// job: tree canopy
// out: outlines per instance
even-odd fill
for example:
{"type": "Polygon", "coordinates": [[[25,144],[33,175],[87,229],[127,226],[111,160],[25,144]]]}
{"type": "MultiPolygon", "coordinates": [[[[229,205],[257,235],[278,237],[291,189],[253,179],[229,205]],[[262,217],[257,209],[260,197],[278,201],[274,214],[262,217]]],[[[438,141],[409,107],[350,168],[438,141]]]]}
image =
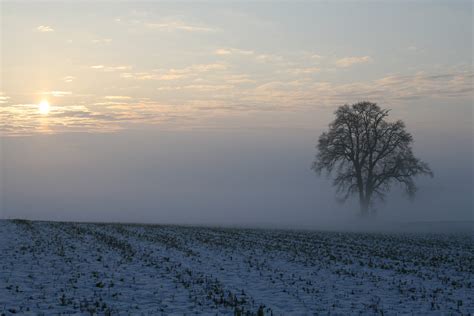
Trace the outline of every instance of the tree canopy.
{"type": "Polygon", "coordinates": [[[334,184],[340,197],[344,201],[354,194],[358,194],[362,216],[366,215],[374,198],[384,200],[386,194],[394,183],[400,183],[409,197],[413,197],[417,189],[414,180],[415,176],[424,174],[432,176],[433,174],[428,164],[415,157],[412,151],[413,136],[405,130],[405,125],[401,120],[390,122],[386,120],[390,110],[380,108],[377,104],[369,102],[360,102],[352,105],[342,105],[335,112],[336,119],[329,124],[329,130],[320,136],[317,147],[318,151],[312,169],[320,175],[324,170],[330,175],[334,175],[334,184]]]}

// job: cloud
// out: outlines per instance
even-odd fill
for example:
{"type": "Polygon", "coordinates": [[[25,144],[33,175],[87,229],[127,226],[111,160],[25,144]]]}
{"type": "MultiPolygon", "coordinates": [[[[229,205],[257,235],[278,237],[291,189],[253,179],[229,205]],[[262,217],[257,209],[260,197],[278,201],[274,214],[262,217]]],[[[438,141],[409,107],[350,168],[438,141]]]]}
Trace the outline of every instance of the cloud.
{"type": "Polygon", "coordinates": [[[62,97],[67,96],[72,94],[72,92],[68,91],[50,91],[48,92],[44,92],[41,94],[46,95],[50,95],[54,97],[62,97]]]}
{"type": "Polygon", "coordinates": [[[218,63],[212,63],[210,64],[197,64],[184,69],[182,69],[186,72],[191,72],[195,71],[200,72],[205,72],[213,70],[223,70],[227,69],[228,66],[226,64],[218,63]]]}
{"type": "Polygon", "coordinates": [[[6,104],[10,98],[11,97],[9,97],[3,94],[5,93],[1,92],[0,93],[0,104],[6,104]]]}
{"type": "Polygon", "coordinates": [[[469,96],[473,97],[473,71],[465,71],[457,72],[456,71],[443,73],[434,73],[419,72],[413,75],[390,75],[378,80],[374,81],[374,86],[380,89],[392,92],[393,99],[408,99],[431,98],[459,98],[469,96]]]}
{"type": "Polygon", "coordinates": [[[248,75],[244,74],[232,74],[234,75],[229,75],[225,77],[223,81],[233,84],[247,84],[254,83],[258,82],[254,79],[251,79],[248,75]]]}
{"type": "Polygon", "coordinates": [[[234,48],[221,48],[214,51],[215,56],[216,55],[222,55],[220,56],[227,55],[237,54],[242,55],[253,55],[254,53],[254,51],[250,50],[245,50],[234,48]]]}
{"type": "Polygon", "coordinates": [[[221,90],[231,89],[235,86],[232,85],[224,84],[203,84],[199,85],[187,85],[183,86],[163,87],[159,87],[158,90],[161,91],[170,91],[185,90],[185,89],[198,91],[203,92],[211,92],[221,90]]]}
{"type": "Polygon", "coordinates": [[[285,59],[281,56],[280,56],[272,54],[260,54],[256,56],[256,58],[258,61],[266,63],[269,62],[273,63],[277,62],[281,62],[285,59]]]}
{"type": "Polygon", "coordinates": [[[129,96],[105,96],[104,99],[113,100],[129,100],[132,98],[129,96]]]}
{"type": "Polygon", "coordinates": [[[215,32],[216,29],[206,26],[189,24],[183,21],[179,20],[172,19],[168,19],[160,22],[150,22],[146,23],[146,26],[152,29],[171,31],[177,30],[189,32],[215,32]]]}
{"type": "Polygon", "coordinates": [[[182,89],[187,89],[196,90],[202,92],[211,92],[221,90],[231,89],[235,86],[232,85],[218,84],[193,84],[182,87],[182,89]]]}
{"type": "Polygon", "coordinates": [[[165,86],[161,87],[158,87],[157,90],[160,91],[177,91],[183,89],[183,87],[179,86],[165,86]]]}
{"type": "Polygon", "coordinates": [[[342,58],[336,61],[335,63],[337,67],[346,68],[356,64],[367,63],[372,61],[372,58],[369,56],[363,56],[359,57],[348,57],[342,58]]]}
{"type": "Polygon", "coordinates": [[[67,77],[63,77],[63,81],[67,83],[70,83],[76,78],[72,76],[65,76],[67,77]]]}
{"type": "Polygon", "coordinates": [[[92,111],[84,106],[70,105],[72,106],[63,106],[57,105],[51,106],[50,112],[46,115],[40,114],[37,104],[16,104],[5,107],[0,107],[0,118],[3,122],[0,125],[0,133],[5,136],[19,136],[30,135],[39,133],[44,134],[53,134],[67,132],[76,132],[80,131],[95,132],[108,132],[115,131],[122,128],[119,124],[114,123],[120,118],[113,113],[101,113],[92,111]]]}
{"type": "Polygon", "coordinates": [[[111,101],[107,101],[105,102],[98,102],[92,103],[92,105],[97,106],[105,106],[110,107],[108,106],[122,105],[127,107],[129,106],[127,102],[111,101]]]}
{"type": "Polygon", "coordinates": [[[155,78],[158,80],[175,80],[180,79],[186,77],[186,75],[184,74],[175,74],[171,73],[169,74],[164,74],[157,77],[155,78]]]}
{"type": "Polygon", "coordinates": [[[132,104],[113,102],[108,102],[94,110],[84,105],[66,105],[54,104],[47,115],[41,114],[37,104],[19,104],[0,106],[0,134],[3,136],[21,136],[37,134],[53,134],[69,132],[85,132],[96,133],[113,132],[127,127],[133,124],[156,124],[179,119],[184,120],[188,119],[193,110],[186,105],[180,106],[159,103],[155,101],[144,99],[140,99],[132,104]]]}
{"type": "Polygon", "coordinates": [[[215,52],[216,55],[230,55],[232,52],[230,50],[226,49],[217,49],[215,52]]]}
{"type": "Polygon", "coordinates": [[[211,63],[209,64],[198,64],[192,65],[188,67],[183,68],[159,69],[154,70],[150,72],[140,72],[130,73],[132,72],[121,73],[120,77],[125,79],[146,80],[155,80],[168,81],[195,77],[200,74],[215,71],[225,70],[229,67],[225,64],[219,63],[211,63]]]}
{"type": "Polygon", "coordinates": [[[36,28],[36,31],[41,32],[52,32],[55,30],[52,27],[43,25],[41,25],[36,28]]]}
{"type": "Polygon", "coordinates": [[[145,80],[153,80],[168,81],[182,79],[190,76],[186,73],[181,73],[173,72],[173,70],[170,70],[165,73],[153,72],[144,72],[126,73],[122,73],[121,72],[120,77],[124,79],[145,80]]]}
{"type": "Polygon", "coordinates": [[[110,72],[128,70],[132,68],[132,67],[127,65],[111,66],[107,66],[100,64],[98,65],[94,65],[89,67],[92,69],[97,70],[101,70],[106,72],[110,72]]]}
{"type": "Polygon", "coordinates": [[[92,43],[97,44],[108,44],[112,42],[112,39],[108,38],[104,39],[96,39],[92,40],[92,43]]]}
{"type": "Polygon", "coordinates": [[[390,101],[393,105],[409,100],[426,99],[473,98],[472,84],[473,80],[473,71],[451,72],[432,74],[423,72],[406,75],[394,74],[375,80],[339,84],[330,82],[300,81],[285,82],[281,81],[273,81],[258,86],[252,90],[248,91],[242,100],[259,104],[273,104],[277,107],[288,105],[295,107],[314,104],[334,106],[359,100],[371,100],[376,101],[381,100],[390,101]]]}
{"type": "MultiPolygon", "coordinates": [[[[369,100],[382,103],[388,102],[393,106],[405,103],[409,100],[435,100],[439,102],[449,104],[451,99],[472,101],[474,71],[449,69],[434,73],[420,72],[404,74],[391,74],[372,80],[343,83],[316,80],[312,78],[299,78],[295,80],[288,80],[288,76],[276,77],[250,77],[245,74],[229,74],[221,64],[198,64],[183,68],[163,70],[159,69],[151,73],[158,81],[163,74],[187,75],[190,82],[167,81],[159,82],[166,85],[155,88],[159,93],[152,99],[131,97],[119,94],[115,95],[90,96],[87,102],[88,106],[78,105],[66,105],[74,98],[66,98],[52,105],[48,115],[41,115],[36,104],[1,104],[0,109],[0,130],[5,136],[26,135],[36,133],[59,133],[73,131],[100,132],[108,132],[130,127],[133,124],[157,124],[170,121],[186,121],[225,112],[270,111],[298,111],[310,107],[336,106],[361,100],[369,100]],[[168,90],[172,96],[166,103],[161,102],[168,90]],[[213,75],[205,78],[197,75],[211,71],[213,75]]],[[[52,91],[47,93],[53,95],[67,95],[67,91],[52,91]]],[[[0,101],[4,103],[9,101],[4,93],[0,93],[0,101]]]]}
{"type": "Polygon", "coordinates": [[[104,70],[107,71],[120,71],[127,70],[133,68],[130,66],[112,66],[108,67],[105,67],[104,70]]]}
{"type": "Polygon", "coordinates": [[[287,72],[292,74],[295,75],[299,75],[312,74],[317,73],[321,71],[321,68],[317,67],[305,67],[301,68],[292,68],[287,70],[287,72]]]}
{"type": "Polygon", "coordinates": [[[152,80],[156,79],[156,75],[152,73],[148,72],[138,72],[132,73],[126,72],[128,73],[121,73],[120,76],[121,78],[126,79],[145,80],[152,80]]]}

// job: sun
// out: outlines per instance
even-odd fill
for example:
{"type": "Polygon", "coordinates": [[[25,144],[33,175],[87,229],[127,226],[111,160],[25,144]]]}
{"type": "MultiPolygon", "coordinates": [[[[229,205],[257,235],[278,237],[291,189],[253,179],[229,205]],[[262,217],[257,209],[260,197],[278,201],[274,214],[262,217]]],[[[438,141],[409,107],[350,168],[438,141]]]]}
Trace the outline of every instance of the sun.
{"type": "Polygon", "coordinates": [[[50,106],[48,101],[46,100],[44,100],[40,102],[38,106],[40,114],[48,114],[50,110],[50,106]]]}

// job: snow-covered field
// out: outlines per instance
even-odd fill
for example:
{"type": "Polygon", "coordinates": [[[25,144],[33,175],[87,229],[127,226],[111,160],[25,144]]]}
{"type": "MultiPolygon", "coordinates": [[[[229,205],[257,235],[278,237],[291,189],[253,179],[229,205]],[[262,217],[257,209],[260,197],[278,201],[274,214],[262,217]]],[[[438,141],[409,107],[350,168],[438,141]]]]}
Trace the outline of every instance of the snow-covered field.
{"type": "Polygon", "coordinates": [[[212,228],[146,225],[64,223],[16,221],[2,220],[0,226],[0,314],[65,314],[130,315],[209,314],[213,315],[256,314],[272,315],[353,314],[474,314],[474,243],[471,235],[344,233],[212,228]]]}

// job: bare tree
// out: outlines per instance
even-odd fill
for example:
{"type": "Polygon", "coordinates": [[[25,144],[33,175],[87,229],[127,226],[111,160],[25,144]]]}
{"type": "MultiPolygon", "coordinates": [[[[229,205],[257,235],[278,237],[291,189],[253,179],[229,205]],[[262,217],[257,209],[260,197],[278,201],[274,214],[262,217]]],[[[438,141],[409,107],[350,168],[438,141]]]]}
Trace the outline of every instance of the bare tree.
{"type": "Polygon", "coordinates": [[[335,174],[334,183],[343,202],[353,194],[358,194],[361,214],[366,216],[375,197],[384,200],[385,195],[393,184],[399,183],[411,199],[417,190],[413,177],[424,174],[434,176],[428,165],[414,156],[411,147],[413,140],[412,135],[405,130],[405,125],[402,121],[388,122],[384,119],[388,116],[389,110],[381,109],[377,104],[369,102],[360,102],[350,106],[346,105],[340,106],[335,113],[336,118],[329,126],[329,130],[321,135],[317,146],[318,152],[312,166],[313,170],[319,174],[325,170],[328,175],[335,174]]]}

